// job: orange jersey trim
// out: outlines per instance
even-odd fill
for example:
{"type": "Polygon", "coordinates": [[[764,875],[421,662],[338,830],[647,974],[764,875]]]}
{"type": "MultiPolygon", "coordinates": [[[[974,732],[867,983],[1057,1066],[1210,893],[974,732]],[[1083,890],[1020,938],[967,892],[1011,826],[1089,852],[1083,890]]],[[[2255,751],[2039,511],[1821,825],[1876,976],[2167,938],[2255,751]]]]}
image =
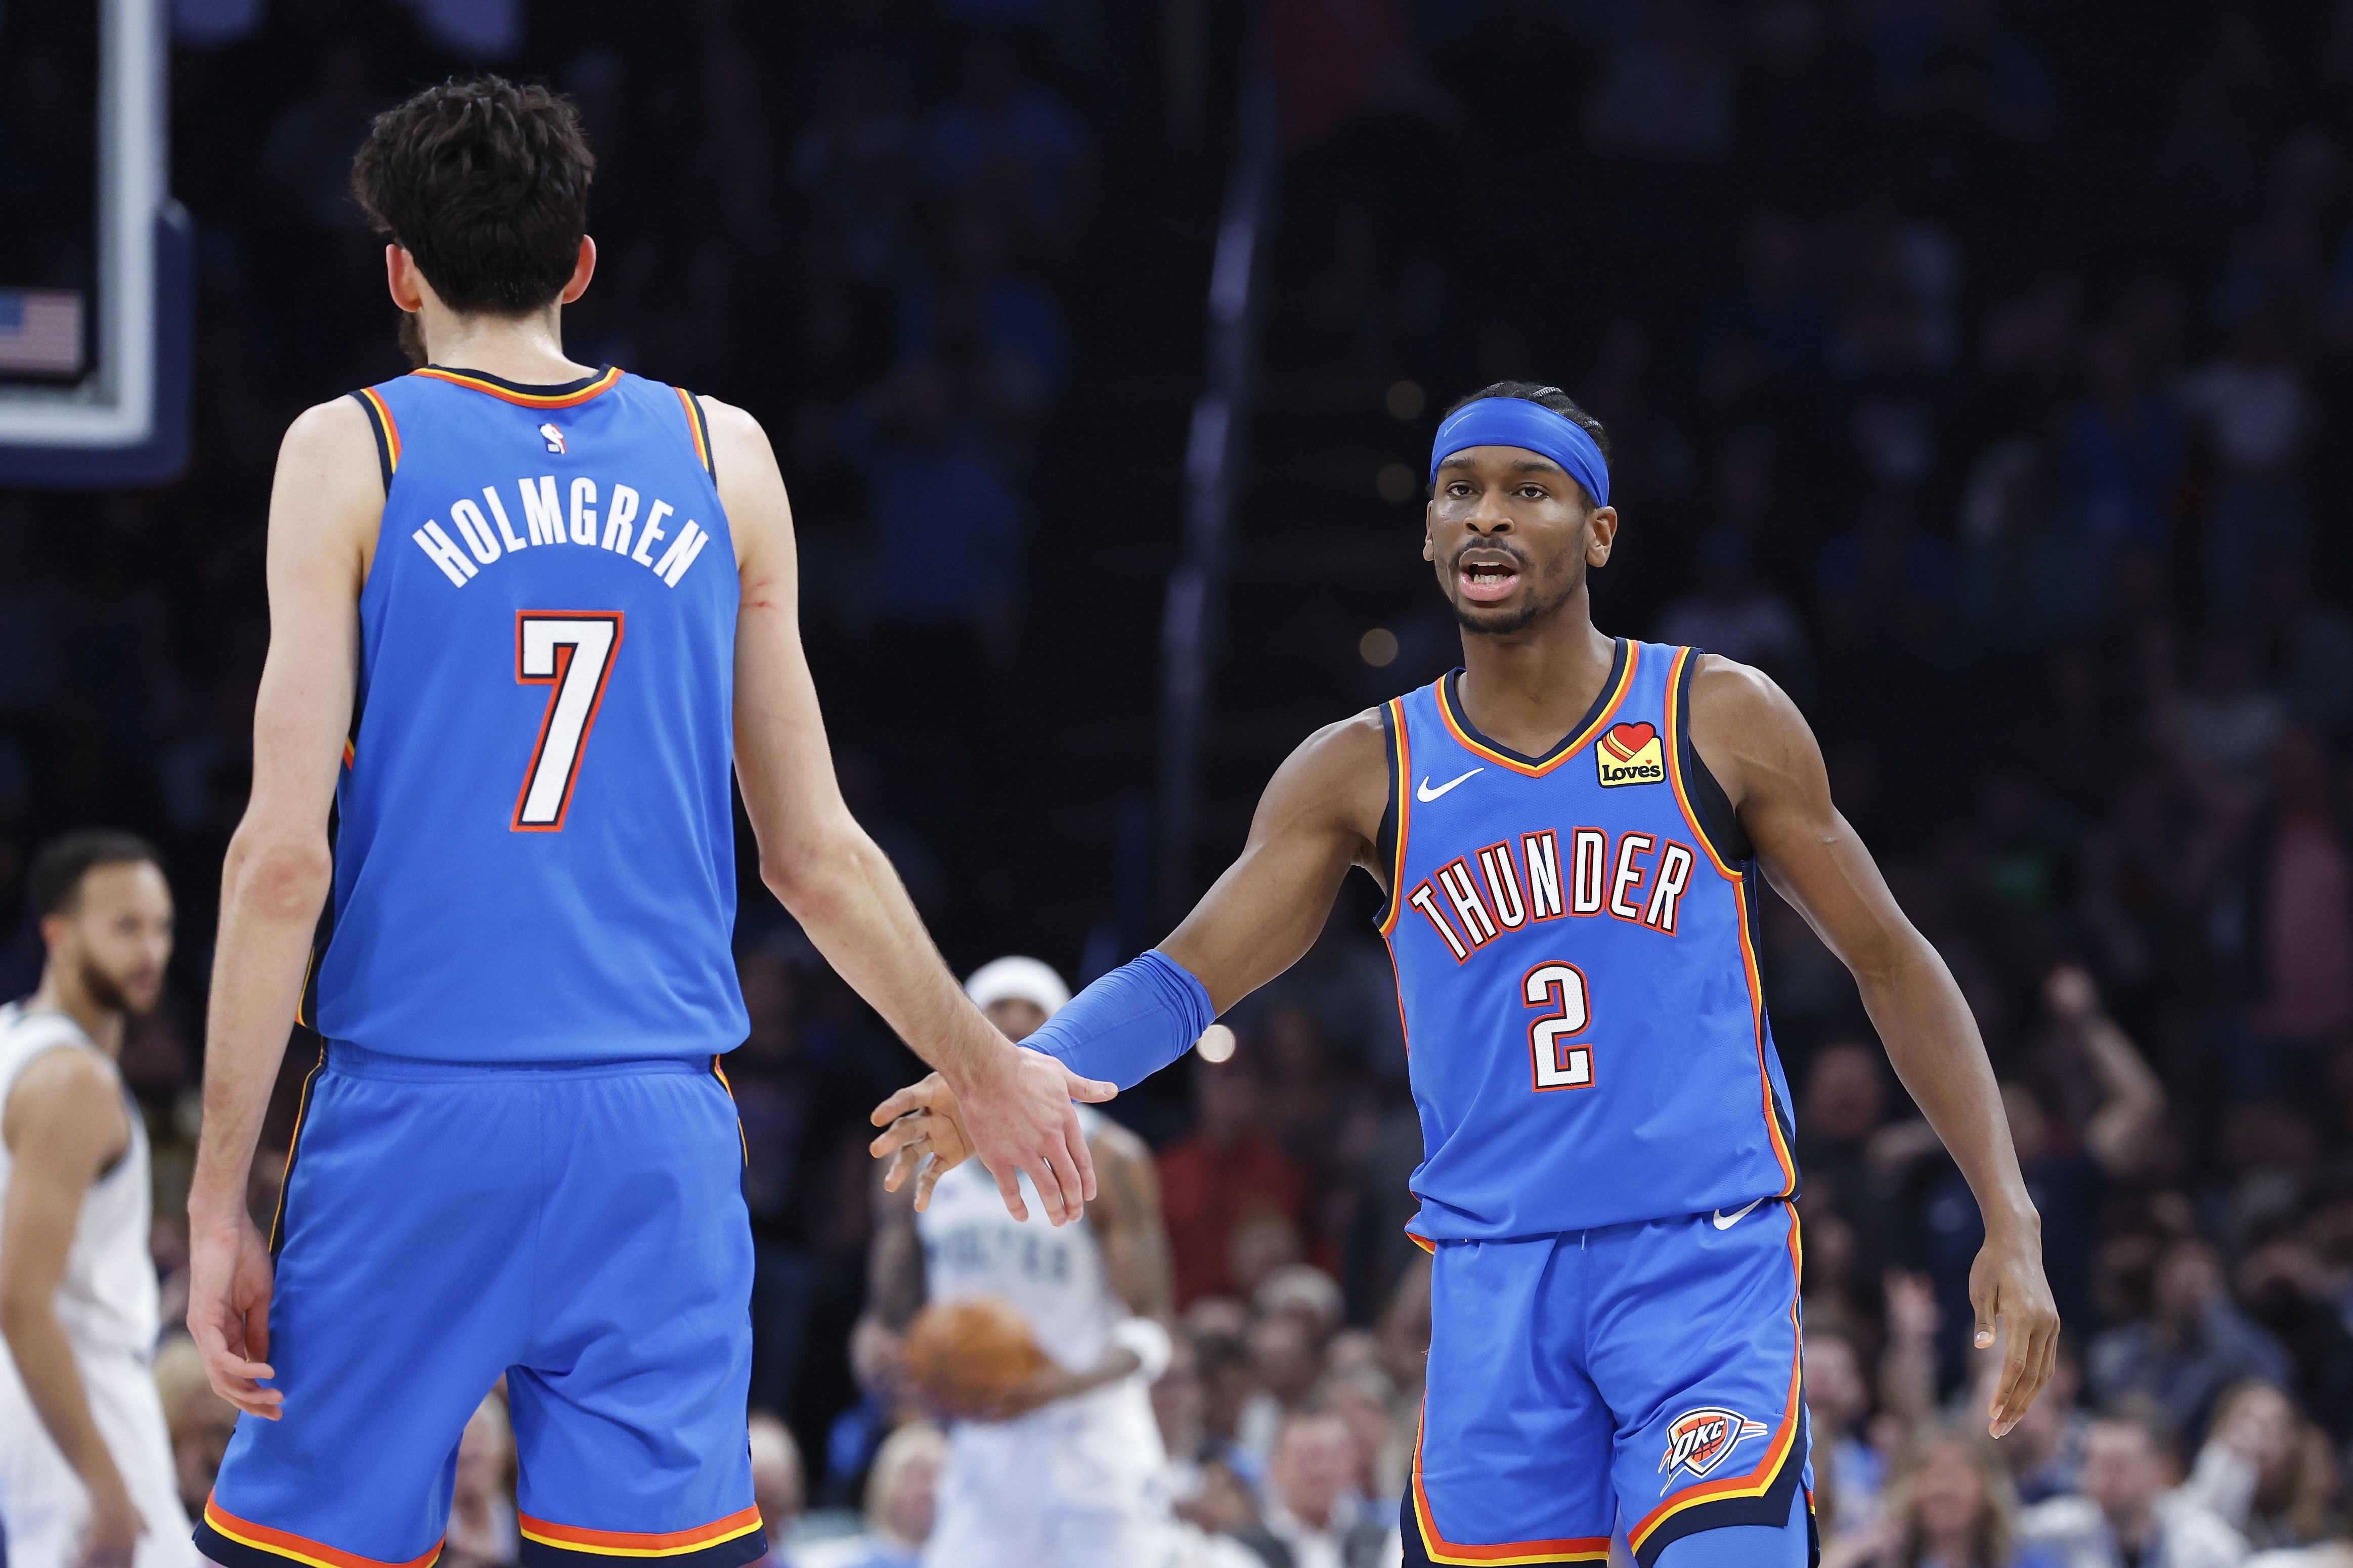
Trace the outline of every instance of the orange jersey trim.
{"type": "Polygon", "coordinates": [[[296,1560],[317,1568],[427,1568],[439,1554],[443,1543],[438,1541],[423,1554],[404,1563],[388,1563],[349,1552],[304,1537],[245,1521],[227,1512],[209,1496],[203,1510],[204,1522],[224,1537],[245,1546],[296,1560]]]}
{"type": "Polygon", "coordinates": [[[1436,688],[1437,703],[1441,718],[1456,741],[1467,750],[1496,764],[1529,777],[1544,777],[1574,756],[1608,726],[1630,689],[1641,655],[1641,645],[1630,639],[1626,643],[1626,658],[1616,687],[1594,720],[1543,763],[1532,764],[1508,755],[1473,738],[1467,721],[1455,712],[1447,680],[1440,679],[1436,688]]]}
{"type": "Polygon", "coordinates": [[[1388,906],[1378,930],[1386,939],[1396,928],[1403,904],[1402,877],[1406,863],[1411,804],[1411,769],[1406,717],[1402,698],[1392,698],[1388,703],[1395,759],[1391,785],[1397,810],[1396,842],[1391,864],[1388,906]]]}
{"type": "Polygon", "coordinates": [[[1722,860],[1690,802],[1680,761],[1685,718],[1676,699],[1683,667],[1695,651],[1686,647],[1678,649],[1668,679],[1663,745],[1667,772],[1681,815],[1713,867],[1733,888],[1739,945],[1751,1008],[1760,1086],[1769,1141],[1784,1177],[1783,1197],[1797,1189],[1797,1169],[1774,1109],[1774,1098],[1766,1055],[1766,1005],[1745,874],[1722,860]]]}
{"type": "Polygon", "coordinates": [[[1448,1542],[1437,1528],[1424,1485],[1421,1445],[1426,1426],[1426,1405],[1419,1424],[1411,1469],[1411,1491],[1417,1526],[1424,1552],[1435,1563],[1480,1565],[1546,1564],[1608,1562],[1610,1540],[1606,1536],[1485,1544],[1448,1542]]]}
{"type": "Polygon", "coordinates": [[[609,367],[586,385],[571,392],[554,395],[521,392],[480,377],[435,367],[427,367],[413,371],[410,374],[438,380],[483,393],[518,405],[535,408],[558,408],[576,405],[596,397],[617,384],[622,373],[617,367],[609,367]]]}
{"type": "Polygon", "coordinates": [[[592,1530],[557,1524],[525,1515],[518,1517],[521,1533],[527,1539],[545,1545],[606,1555],[635,1557],[663,1557],[695,1552],[764,1528],[756,1504],[713,1522],[688,1530],[667,1532],[637,1532],[592,1530]]]}
{"type": "Polygon", "coordinates": [[[385,443],[386,466],[396,473],[402,452],[402,444],[396,420],[381,395],[371,387],[362,389],[359,394],[374,413],[385,443]]]}
{"type": "MultiPolygon", "coordinates": [[[[1649,1535],[1669,1519],[1694,1506],[1725,1499],[1762,1497],[1768,1492],[1791,1454],[1799,1426],[1802,1382],[1802,1347],[1794,1352],[1784,1415],[1763,1458],[1746,1474],[1691,1488],[1664,1501],[1629,1531],[1629,1544],[1639,1552],[1649,1535]]],[[[1790,1321],[1794,1335],[1800,1335],[1799,1293],[1803,1267],[1799,1221],[1792,1209],[1788,1245],[1792,1262],[1790,1321]]]]}
{"type": "Polygon", "coordinates": [[[699,463],[715,479],[715,472],[702,412],[693,395],[684,388],[673,387],[684,409],[691,440],[699,463]]]}

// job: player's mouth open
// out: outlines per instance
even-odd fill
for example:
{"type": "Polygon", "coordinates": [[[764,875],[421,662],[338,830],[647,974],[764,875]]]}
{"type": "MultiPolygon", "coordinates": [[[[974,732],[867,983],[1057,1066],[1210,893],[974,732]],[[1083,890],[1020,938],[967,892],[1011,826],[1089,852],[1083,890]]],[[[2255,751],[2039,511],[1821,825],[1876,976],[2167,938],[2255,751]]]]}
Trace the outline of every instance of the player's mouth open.
{"type": "Polygon", "coordinates": [[[1506,597],[1515,589],[1519,580],[1517,563],[1508,559],[1461,559],[1458,563],[1458,579],[1464,597],[1476,602],[1494,602],[1506,597]]]}

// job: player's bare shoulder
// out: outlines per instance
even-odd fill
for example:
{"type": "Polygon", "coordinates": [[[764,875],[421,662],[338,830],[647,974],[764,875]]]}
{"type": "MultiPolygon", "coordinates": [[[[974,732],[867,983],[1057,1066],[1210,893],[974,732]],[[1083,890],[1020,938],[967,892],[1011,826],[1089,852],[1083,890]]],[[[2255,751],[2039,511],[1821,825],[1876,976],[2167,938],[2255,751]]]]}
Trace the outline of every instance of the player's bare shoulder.
{"type": "Polygon", "coordinates": [[[1381,709],[1370,709],[1318,729],[1301,743],[1277,770],[1262,796],[1252,837],[1273,827],[1319,828],[1352,833],[1367,846],[1373,844],[1388,805],[1389,776],[1388,742],[1381,709]]]}
{"type": "Polygon", "coordinates": [[[788,566],[792,552],[792,521],[788,496],[768,436],[760,422],[745,410],[707,395],[695,395],[708,427],[715,482],[727,516],[739,571],[750,574],[765,568],[780,569],[788,566]]]}
{"type": "Polygon", "coordinates": [[[1763,671],[1719,655],[1699,653],[1691,680],[1689,710],[1691,741],[1736,807],[1758,791],[1769,792],[1819,773],[1822,768],[1818,746],[1806,720],[1788,694],[1763,671]]]}
{"type": "Polygon", "coordinates": [[[342,396],[307,408],[290,423],[281,443],[273,487],[270,531],[272,553],[281,563],[312,568],[350,569],[363,576],[372,558],[386,492],[369,416],[353,397],[342,396]]]}
{"type": "Polygon", "coordinates": [[[92,1050],[61,1045],[37,1055],[20,1070],[0,1111],[0,1137],[21,1156],[24,1139],[37,1132],[48,1143],[88,1144],[108,1159],[119,1153],[130,1139],[120,1078],[114,1064],[92,1050]]]}

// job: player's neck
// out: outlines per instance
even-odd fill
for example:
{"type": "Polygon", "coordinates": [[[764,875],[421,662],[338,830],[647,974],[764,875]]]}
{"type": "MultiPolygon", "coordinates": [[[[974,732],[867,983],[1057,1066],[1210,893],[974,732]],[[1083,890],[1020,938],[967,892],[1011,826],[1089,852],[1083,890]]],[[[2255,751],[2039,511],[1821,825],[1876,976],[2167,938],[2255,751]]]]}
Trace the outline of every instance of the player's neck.
{"type": "Polygon", "coordinates": [[[443,311],[427,305],[421,325],[429,363],[443,367],[473,371],[525,385],[560,385],[596,374],[595,368],[573,362],[563,351],[558,307],[520,319],[443,311]]]}
{"type": "Polygon", "coordinates": [[[62,1013],[73,1019],[89,1039],[111,1058],[119,1058],[124,1029],[124,1016],[118,1011],[100,1005],[84,986],[53,963],[46,968],[39,985],[26,1004],[33,1010],[62,1013]]]}
{"type": "Polygon", "coordinates": [[[1588,713],[1615,661],[1615,639],[1599,632],[1591,623],[1583,590],[1539,624],[1503,636],[1464,631],[1464,674],[1458,690],[1468,718],[1478,730],[1512,749],[1532,756],[1544,755],[1588,713]]]}

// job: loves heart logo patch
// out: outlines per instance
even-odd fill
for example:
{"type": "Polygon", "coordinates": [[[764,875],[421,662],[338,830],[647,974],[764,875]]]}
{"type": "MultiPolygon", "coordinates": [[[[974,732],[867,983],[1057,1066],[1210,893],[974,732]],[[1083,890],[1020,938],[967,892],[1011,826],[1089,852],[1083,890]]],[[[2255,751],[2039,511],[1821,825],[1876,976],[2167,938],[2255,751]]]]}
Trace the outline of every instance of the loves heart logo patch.
{"type": "Polygon", "coordinates": [[[1655,727],[1648,722],[1618,724],[1607,731],[1594,749],[1599,783],[1606,788],[1665,781],[1662,742],[1655,727]]]}

